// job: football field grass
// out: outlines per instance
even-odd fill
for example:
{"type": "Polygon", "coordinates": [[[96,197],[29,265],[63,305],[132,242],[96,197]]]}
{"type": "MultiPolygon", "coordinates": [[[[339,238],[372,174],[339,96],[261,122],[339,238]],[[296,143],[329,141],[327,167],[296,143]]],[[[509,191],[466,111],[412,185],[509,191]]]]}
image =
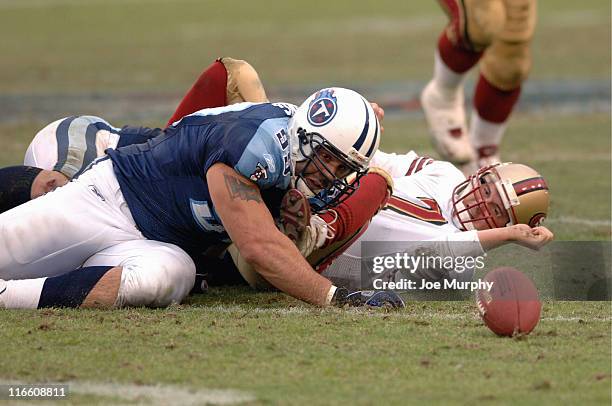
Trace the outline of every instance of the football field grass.
{"type": "Polygon", "coordinates": [[[278,294],[253,294],[244,290],[214,290],[185,304],[164,310],[135,309],[105,312],[74,310],[56,310],[8,312],[2,316],[3,327],[0,337],[5,349],[0,365],[3,380],[30,382],[68,382],[74,392],[69,400],[75,404],[127,402],[129,394],[87,387],[86,383],[111,383],[150,386],[146,403],[158,401],[161,388],[168,387],[199,391],[202,395],[212,390],[232,390],[229,396],[245,396],[253,404],[335,404],[346,402],[353,404],[478,404],[482,403],[549,404],[609,404],[610,327],[609,302],[552,302],[544,304],[543,318],[535,332],[522,339],[498,338],[483,326],[472,303],[458,302],[412,302],[403,311],[316,309],[278,294]]]}
{"type": "MultiPolygon", "coordinates": [[[[541,322],[529,337],[499,339],[482,324],[472,300],[449,302],[411,302],[402,311],[317,309],[276,293],[254,293],[242,288],[214,289],[168,309],[0,311],[0,383],[68,383],[71,395],[57,404],[341,404],[598,404],[611,404],[611,302],[544,302],[541,322]]],[[[433,44],[445,20],[435,2],[382,0],[325,2],[153,0],[0,0],[0,166],[19,164],[33,135],[45,124],[70,114],[96,114],[119,126],[126,124],[163,125],[187,86],[218,55],[247,59],[257,68],[273,99],[332,84],[368,89],[376,96],[413,100],[431,75],[433,44]]],[[[511,120],[502,148],[503,159],[529,164],[540,171],[550,186],[552,204],[547,224],[560,241],[611,240],[610,43],[610,2],[602,0],[540,0],[538,26],[533,48],[534,66],[528,85],[567,88],[576,92],[540,106],[537,95],[524,98],[511,120]],[[597,90],[608,96],[607,103],[593,102],[597,90]]],[[[387,113],[382,150],[402,152],[412,149],[435,157],[422,115],[417,111],[387,113]]],[[[538,280],[529,266],[520,269],[538,280]]]]}

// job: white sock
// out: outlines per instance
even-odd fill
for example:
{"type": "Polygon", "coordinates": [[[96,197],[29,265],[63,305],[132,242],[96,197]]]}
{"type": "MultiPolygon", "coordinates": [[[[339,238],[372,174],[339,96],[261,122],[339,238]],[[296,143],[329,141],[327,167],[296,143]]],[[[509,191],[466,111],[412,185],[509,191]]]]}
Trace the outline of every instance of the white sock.
{"type": "Polygon", "coordinates": [[[0,294],[0,307],[3,306],[8,309],[37,309],[44,283],[47,278],[37,278],[35,279],[13,280],[6,281],[6,290],[0,294]]]}
{"type": "Polygon", "coordinates": [[[449,97],[458,96],[460,91],[463,89],[463,83],[467,72],[463,73],[457,73],[450,69],[444,62],[440,56],[439,51],[436,49],[434,57],[434,75],[433,80],[439,90],[445,93],[449,97]]]}
{"type": "Polygon", "coordinates": [[[477,149],[484,146],[499,146],[501,142],[507,126],[507,121],[502,123],[494,123],[483,119],[479,115],[476,109],[472,109],[469,135],[472,145],[477,149]]]}

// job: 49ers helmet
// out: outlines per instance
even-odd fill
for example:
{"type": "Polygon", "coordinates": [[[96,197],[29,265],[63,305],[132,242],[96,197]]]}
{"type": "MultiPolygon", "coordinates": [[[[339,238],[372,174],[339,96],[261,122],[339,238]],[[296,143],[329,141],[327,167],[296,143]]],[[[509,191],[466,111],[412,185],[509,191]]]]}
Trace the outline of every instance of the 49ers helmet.
{"type": "Polygon", "coordinates": [[[545,180],[538,172],[526,165],[511,163],[498,163],[480,169],[455,188],[453,195],[454,216],[458,223],[466,230],[474,229],[473,222],[478,221],[485,221],[489,228],[495,228],[518,224],[526,224],[532,227],[540,225],[546,217],[549,209],[549,195],[548,186],[545,180]],[[509,217],[509,222],[505,224],[497,224],[487,205],[483,196],[482,186],[486,183],[493,184],[500,196],[509,217]],[[477,206],[478,206],[483,217],[472,219],[469,210],[477,206]],[[476,203],[466,204],[468,200],[476,203]],[[474,196],[473,200],[467,197],[474,196]]]}

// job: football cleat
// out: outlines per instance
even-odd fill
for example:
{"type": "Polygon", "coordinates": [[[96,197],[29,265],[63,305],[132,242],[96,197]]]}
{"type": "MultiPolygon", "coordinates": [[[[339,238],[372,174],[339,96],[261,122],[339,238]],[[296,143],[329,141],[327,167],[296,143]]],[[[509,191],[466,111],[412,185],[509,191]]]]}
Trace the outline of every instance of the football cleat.
{"type": "Polygon", "coordinates": [[[498,145],[491,145],[487,145],[477,148],[478,158],[478,169],[496,164],[501,163],[498,145]]]}
{"type": "Polygon", "coordinates": [[[445,97],[438,89],[434,81],[432,79],[423,90],[420,97],[421,105],[427,121],[434,146],[443,159],[459,165],[475,161],[476,157],[475,152],[468,138],[463,92],[463,88],[454,98],[445,97]]]}

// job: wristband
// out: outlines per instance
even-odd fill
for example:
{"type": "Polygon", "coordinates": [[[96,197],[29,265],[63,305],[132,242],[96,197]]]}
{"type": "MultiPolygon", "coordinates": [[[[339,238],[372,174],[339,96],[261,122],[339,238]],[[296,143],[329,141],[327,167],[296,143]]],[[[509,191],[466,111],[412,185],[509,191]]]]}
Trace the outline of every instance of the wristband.
{"type": "Polygon", "coordinates": [[[337,289],[337,287],[333,285],[331,286],[326,298],[325,305],[330,305],[334,296],[335,293],[337,289]]]}

